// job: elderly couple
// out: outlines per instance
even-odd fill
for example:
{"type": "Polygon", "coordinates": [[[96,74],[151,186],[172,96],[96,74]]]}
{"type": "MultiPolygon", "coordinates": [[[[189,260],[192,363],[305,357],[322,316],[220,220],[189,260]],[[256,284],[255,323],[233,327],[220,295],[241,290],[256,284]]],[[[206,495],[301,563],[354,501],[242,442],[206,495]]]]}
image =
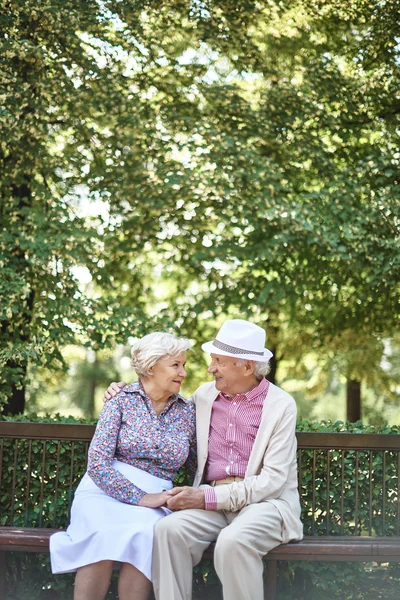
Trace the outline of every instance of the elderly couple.
{"type": "Polygon", "coordinates": [[[120,567],[118,586],[120,600],[145,600],[150,593],[152,580],[157,600],[189,600],[192,596],[192,569],[200,560],[206,548],[215,541],[215,569],[222,583],[224,600],[261,600],[263,596],[263,556],[277,545],[302,538],[296,464],[296,407],[293,398],[265,378],[272,353],[265,347],[265,331],[246,320],[229,320],[224,323],[214,340],[201,346],[211,357],[210,371],[216,382],[202,384],[188,402],[178,393],[186,375],[185,364],[190,341],[165,333],[149,334],[135,344],[132,350],[132,364],[140,380],[132,385],[112,384],[105,395],[105,403],[89,451],[87,472],[76,490],[68,530],[52,536],[50,544],[53,573],[76,572],[74,600],[99,600],[105,597],[115,563],[120,567]],[[185,463],[195,474],[193,487],[172,487],[177,471],[185,463]]]}

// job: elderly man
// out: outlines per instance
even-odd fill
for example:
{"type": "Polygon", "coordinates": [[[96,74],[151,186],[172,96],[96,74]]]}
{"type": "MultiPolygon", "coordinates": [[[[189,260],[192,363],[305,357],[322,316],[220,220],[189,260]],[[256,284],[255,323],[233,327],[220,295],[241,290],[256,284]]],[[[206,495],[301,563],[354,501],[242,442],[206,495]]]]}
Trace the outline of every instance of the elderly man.
{"type": "Polygon", "coordinates": [[[192,596],[192,567],[199,563],[203,553],[210,543],[216,541],[214,559],[216,571],[222,583],[224,600],[263,600],[263,568],[262,557],[277,545],[302,538],[297,477],[295,428],[296,424],[296,406],[291,396],[265,379],[272,353],[265,347],[265,333],[263,329],[247,321],[237,319],[226,321],[213,341],[203,344],[201,348],[212,356],[209,370],[216,382],[202,384],[191,398],[196,405],[198,457],[198,469],[192,487],[173,488],[167,504],[174,512],[156,525],[153,558],[153,582],[157,600],[189,600],[192,596]]]}

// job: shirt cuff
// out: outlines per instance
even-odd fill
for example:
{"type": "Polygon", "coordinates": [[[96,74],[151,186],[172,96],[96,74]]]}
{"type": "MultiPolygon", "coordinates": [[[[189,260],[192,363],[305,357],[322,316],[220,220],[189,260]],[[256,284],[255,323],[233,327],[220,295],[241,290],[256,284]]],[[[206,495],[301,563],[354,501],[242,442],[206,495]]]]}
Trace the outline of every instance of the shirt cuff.
{"type": "Polygon", "coordinates": [[[205,487],[204,490],[205,510],[216,510],[217,508],[217,498],[215,492],[215,490],[211,487],[205,487]]]}
{"type": "Polygon", "coordinates": [[[129,504],[138,505],[139,501],[146,495],[146,492],[145,492],[139,488],[137,488],[133,491],[132,498],[130,501],[128,501],[129,504]]]}

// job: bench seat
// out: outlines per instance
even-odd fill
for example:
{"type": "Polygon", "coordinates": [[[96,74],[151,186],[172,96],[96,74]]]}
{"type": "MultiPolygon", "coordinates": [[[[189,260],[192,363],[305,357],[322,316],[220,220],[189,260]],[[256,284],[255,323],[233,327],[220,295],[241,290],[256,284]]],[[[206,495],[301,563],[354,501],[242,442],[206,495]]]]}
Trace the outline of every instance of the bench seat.
{"type": "MultiPolygon", "coordinates": [[[[387,562],[400,560],[400,537],[372,537],[334,536],[309,536],[300,541],[278,546],[266,556],[266,560],[305,560],[338,561],[367,561],[387,562]]],[[[49,552],[49,539],[52,534],[61,531],[57,529],[41,528],[32,529],[28,528],[0,527],[0,548],[4,551],[49,552]]],[[[206,557],[211,557],[213,548],[211,547],[206,553],[206,557]]]]}
{"type": "Polygon", "coordinates": [[[271,559],[278,560],[298,560],[341,561],[352,561],[361,562],[365,559],[366,563],[370,559],[371,561],[384,562],[396,561],[400,560],[400,537],[368,537],[340,536],[307,536],[302,541],[280,545],[269,553],[271,559]]]}
{"type": "Polygon", "coordinates": [[[0,551],[12,551],[35,552],[49,552],[49,537],[60,529],[40,528],[21,528],[4,526],[0,528],[0,551]]]}
{"type": "MultiPolygon", "coordinates": [[[[270,552],[265,558],[267,562],[267,579],[265,591],[265,597],[271,600],[275,600],[276,596],[277,570],[278,561],[299,560],[370,562],[383,562],[400,561],[400,537],[379,537],[327,536],[307,536],[302,541],[280,545],[270,552]]],[[[28,528],[0,527],[0,574],[3,580],[2,586],[4,589],[5,551],[49,552],[49,537],[60,529],[40,528],[33,529],[28,528]]],[[[214,544],[204,553],[204,558],[212,559],[214,544]]]]}

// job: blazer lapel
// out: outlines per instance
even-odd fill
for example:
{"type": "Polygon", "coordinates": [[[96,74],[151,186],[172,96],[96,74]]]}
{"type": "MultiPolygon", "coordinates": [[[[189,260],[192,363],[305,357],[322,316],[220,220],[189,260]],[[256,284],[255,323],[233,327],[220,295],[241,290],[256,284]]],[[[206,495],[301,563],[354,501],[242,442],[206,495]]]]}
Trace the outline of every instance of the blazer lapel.
{"type": "Polygon", "coordinates": [[[208,441],[212,406],[219,393],[219,391],[215,389],[210,393],[196,399],[196,423],[197,445],[198,467],[197,473],[194,485],[199,485],[200,481],[196,482],[198,478],[202,478],[208,455],[208,441]]]}
{"type": "Polygon", "coordinates": [[[262,416],[259,428],[251,451],[245,476],[250,476],[258,473],[270,438],[271,437],[275,422],[273,406],[273,401],[275,394],[275,386],[270,383],[266,398],[265,399],[263,405],[262,416]]]}

